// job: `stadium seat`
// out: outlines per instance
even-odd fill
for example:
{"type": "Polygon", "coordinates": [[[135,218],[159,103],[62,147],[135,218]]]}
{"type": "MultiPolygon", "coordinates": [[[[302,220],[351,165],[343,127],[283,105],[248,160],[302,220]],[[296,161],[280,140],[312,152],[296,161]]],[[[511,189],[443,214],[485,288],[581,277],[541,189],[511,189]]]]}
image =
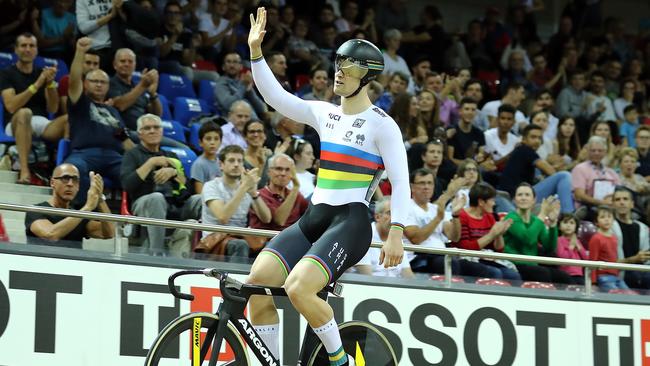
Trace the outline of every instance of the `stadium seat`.
{"type": "Polygon", "coordinates": [[[16,62],[16,58],[15,54],[11,53],[4,52],[0,52],[0,69],[3,69],[8,67],[12,65],[16,62]]]}
{"type": "Polygon", "coordinates": [[[216,84],[214,81],[206,80],[200,80],[198,92],[199,92],[199,98],[205,101],[213,112],[218,112],[215,103],[215,91],[214,91],[216,84]]]}
{"type": "Polygon", "coordinates": [[[507,281],[499,279],[487,278],[480,278],[475,281],[475,284],[482,285],[498,286],[511,287],[511,283],[507,281]]]}
{"type": "Polygon", "coordinates": [[[0,143],[11,143],[11,144],[15,143],[15,139],[12,137],[5,134],[5,129],[6,127],[4,121],[4,107],[2,102],[2,98],[0,98],[0,143]]]}
{"type": "Polygon", "coordinates": [[[185,134],[183,127],[181,124],[173,120],[162,120],[163,134],[165,136],[185,144],[187,140],[185,134]]]}
{"type": "Polygon", "coordinates": [[[200,99],[179,97],[174,100],[173,106],[174,112],[174,117],[173,119],[181,123],[182,125],[187,126],[190,120],[194,117],[201,114],[209,114],[211,113],[209,108],[205,101],[200,99]]]}
{"type": "Polygon", "coordinates": [[[183,76],[161,73],[159,76],[159,81],[158,92],[166,97],[168,100],[173,102],[177,97],[196,98],[196,95],[193,89],[191,81],[183,76]]]}
{"type": "Polygon", "coordinates": [[[34,66],[41,68],[48,66],[57,68],[57,72],[55,78],[57,82],[65,75],[69,74],[69,70],[68,67],[64,61],[59,59],[46,58],[38,56],[34,60],[34,66]]]}
{"type": "Polygon", "coordinates": [[[180,148],[176,147],[162,146],[161,149],[167,151],[175,153],[182,164],[185,174],[188,179],[192,177],[190,175],[191,171],[191,167],[193,163],[197,158],[196,154],[192,150],[188,149],[180,148]]]}
{"type": "MultiPolygon", "coordinates": [[[[441,282],[445,281],[445,276],[443,275],[432,275],[430,278],[431,280],[436,281],[441,281],[441,282]]],[[[451,281],[451,282],[456,283],[465,283],[465,281],[463,278],[455,276],[452,276],[451,281]]]]}
{"type": "Polygon", "coordinates": [[[554,290],[557,288],[551,283],[540,282],[534,281],[526,281],[520,286],[523,288],[544,289],[554,290]]]}
{"type": "Polygon", "coordinates": [[[190,130],[189,137],[189,144],[192,149],[201,153],[203,151],[199,143],[199,130],[201,126],[200,124],[191,124],[193,125],[189,126],[190,130]]]}
{"type": "Polygon", "coordinates": [[[159,100],[161,104],[162,108],[162,119],[167,120],[172,120],[173,118],[171,111],[169,102],[167,98],[163,95],[159,93],[159,100]]]}

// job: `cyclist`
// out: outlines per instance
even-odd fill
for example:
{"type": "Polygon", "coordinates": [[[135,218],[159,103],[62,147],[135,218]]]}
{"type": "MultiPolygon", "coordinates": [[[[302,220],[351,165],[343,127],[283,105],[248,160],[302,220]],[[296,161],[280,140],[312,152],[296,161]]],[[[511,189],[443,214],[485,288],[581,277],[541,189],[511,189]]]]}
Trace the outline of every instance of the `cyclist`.
{"type": "MultiPolygon", "coordinates": [[[[383,71],[383,56],[377,47],[367,41],[355,39],[345,42],[337,51],[334,92],[341,97],[341,106],[319,101],[305,101],[285,91],[276,79],[263,58],[261,44],[265,34],[266,10],[258,7],[256,17],[251,14],[251,28],[248,41],[251,53],[252,70],[255,83],[266,102],[282,114],[296,121],[310,125],[318,132],[321,140],[321,160],[317,183],[309,208],[300,220],[274,237],[254,262],[247,283],[253,284],[284,287],[292,304],[306,319],[323,344],[328,354],[331,365],[355,365],[353,358],[345,353],[332,308],[316,294],[329,283],[336,280],[345,270],[358,262],[367,252],[371,238],[371,229],[367,207],[385,167],[393,187],[391,202],[392,226],[381,253],[380,261],[386,268],[401,264],[403,254],[402,235],[410,198],[406,153],[398,125],[385,112],[371,104],[367,94],[368,84],[383,71]]],[[[253,296],[250,302],[251,320],[259,334],[275,355],[279,358],[279,318],[271,297],[253,296]]]]}

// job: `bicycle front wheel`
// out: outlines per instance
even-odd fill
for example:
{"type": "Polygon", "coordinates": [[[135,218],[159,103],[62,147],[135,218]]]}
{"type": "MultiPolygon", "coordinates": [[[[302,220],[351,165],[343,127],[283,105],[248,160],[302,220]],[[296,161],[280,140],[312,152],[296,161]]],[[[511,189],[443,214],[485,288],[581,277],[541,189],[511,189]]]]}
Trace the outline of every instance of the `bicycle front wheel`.
{"type": "MultiPolygon", "coordinates": [[[[376,327],[369,323],[358,321],[350,321],[339,324],[339,328],[344,349],[346,353],[354,357],[357,366],[397,366],[397,361],[394,350],[386,338],[376,327]]],[[[321,342],[319,342],[312,352],[307,365],[310,366],[330,366],[329,359],[326,351],[321,342]]]]}
{"type": "MultiPolygon", "coordinates": [[[[204,363],[200,363],[200,349],[205,340],[207,330],[218,322],[218,316],[214,314],[205,312],[196,312],[183,315],[168,324],[155,339],[146,357],[145,366],[202,366],[207,365],[211,354],[211,350],[206,354],[204,363]]],[[[222,366],[250,366],[250,361],[244,343],[235,327],[229,323],[224,335],[217,365],[222,366]]]]}

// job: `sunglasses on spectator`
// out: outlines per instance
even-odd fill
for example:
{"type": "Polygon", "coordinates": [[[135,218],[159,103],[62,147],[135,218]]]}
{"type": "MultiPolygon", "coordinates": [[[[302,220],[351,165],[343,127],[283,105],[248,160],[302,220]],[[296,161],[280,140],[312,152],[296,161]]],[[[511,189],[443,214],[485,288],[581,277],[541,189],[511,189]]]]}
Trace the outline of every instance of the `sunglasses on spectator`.
{"type": "Polygon", "coordinates": [[[79,183],[80,178],[78,177],[80,176],[68,175],[62,175],[64,176],[52,177],[52,179],[58,180],[65,184],[67,184],[72,181],[72,183],[76,184],[79,183]]]}

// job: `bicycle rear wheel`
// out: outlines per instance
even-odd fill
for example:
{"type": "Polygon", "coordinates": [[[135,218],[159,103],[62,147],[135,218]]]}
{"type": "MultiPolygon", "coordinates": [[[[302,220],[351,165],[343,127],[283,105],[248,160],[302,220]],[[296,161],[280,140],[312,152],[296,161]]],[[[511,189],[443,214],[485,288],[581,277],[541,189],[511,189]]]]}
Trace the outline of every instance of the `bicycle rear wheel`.
{"type": "MultiPolygon", "coordinates": [[[[146,357],[145,366],[200,366],[207,365],[212,351],[208,351],[204,363],[199,363],[195,349],[200,349],[204,342],[207,330],[218,322],[218,316],[214,314],[205,312],[196,312],[183,315],[169,323],[155,339],[146,357]],[[194,341],[199,341],[195,348],[194,341]],[[193,353],[197,360],[193,360],[193,353]]],[[[250,361],[244,343],[235,327],[229,323],[222,344],[217,365],[222,366],[250,366],[250,361]]]]}
{"type": "MultiPolygon", "coordinates": [[[[386,338],[376,327],[369,323],[358,321],[350,321],[339,324],[339,328],[344,349],[346,353],[354,357],[357,366],[397,366],[397,360],[393,349],[386,338]]],[[[307,365],[310,366],[329,366],[328,354],[320,341],[312,352],[307,365]]]]}

